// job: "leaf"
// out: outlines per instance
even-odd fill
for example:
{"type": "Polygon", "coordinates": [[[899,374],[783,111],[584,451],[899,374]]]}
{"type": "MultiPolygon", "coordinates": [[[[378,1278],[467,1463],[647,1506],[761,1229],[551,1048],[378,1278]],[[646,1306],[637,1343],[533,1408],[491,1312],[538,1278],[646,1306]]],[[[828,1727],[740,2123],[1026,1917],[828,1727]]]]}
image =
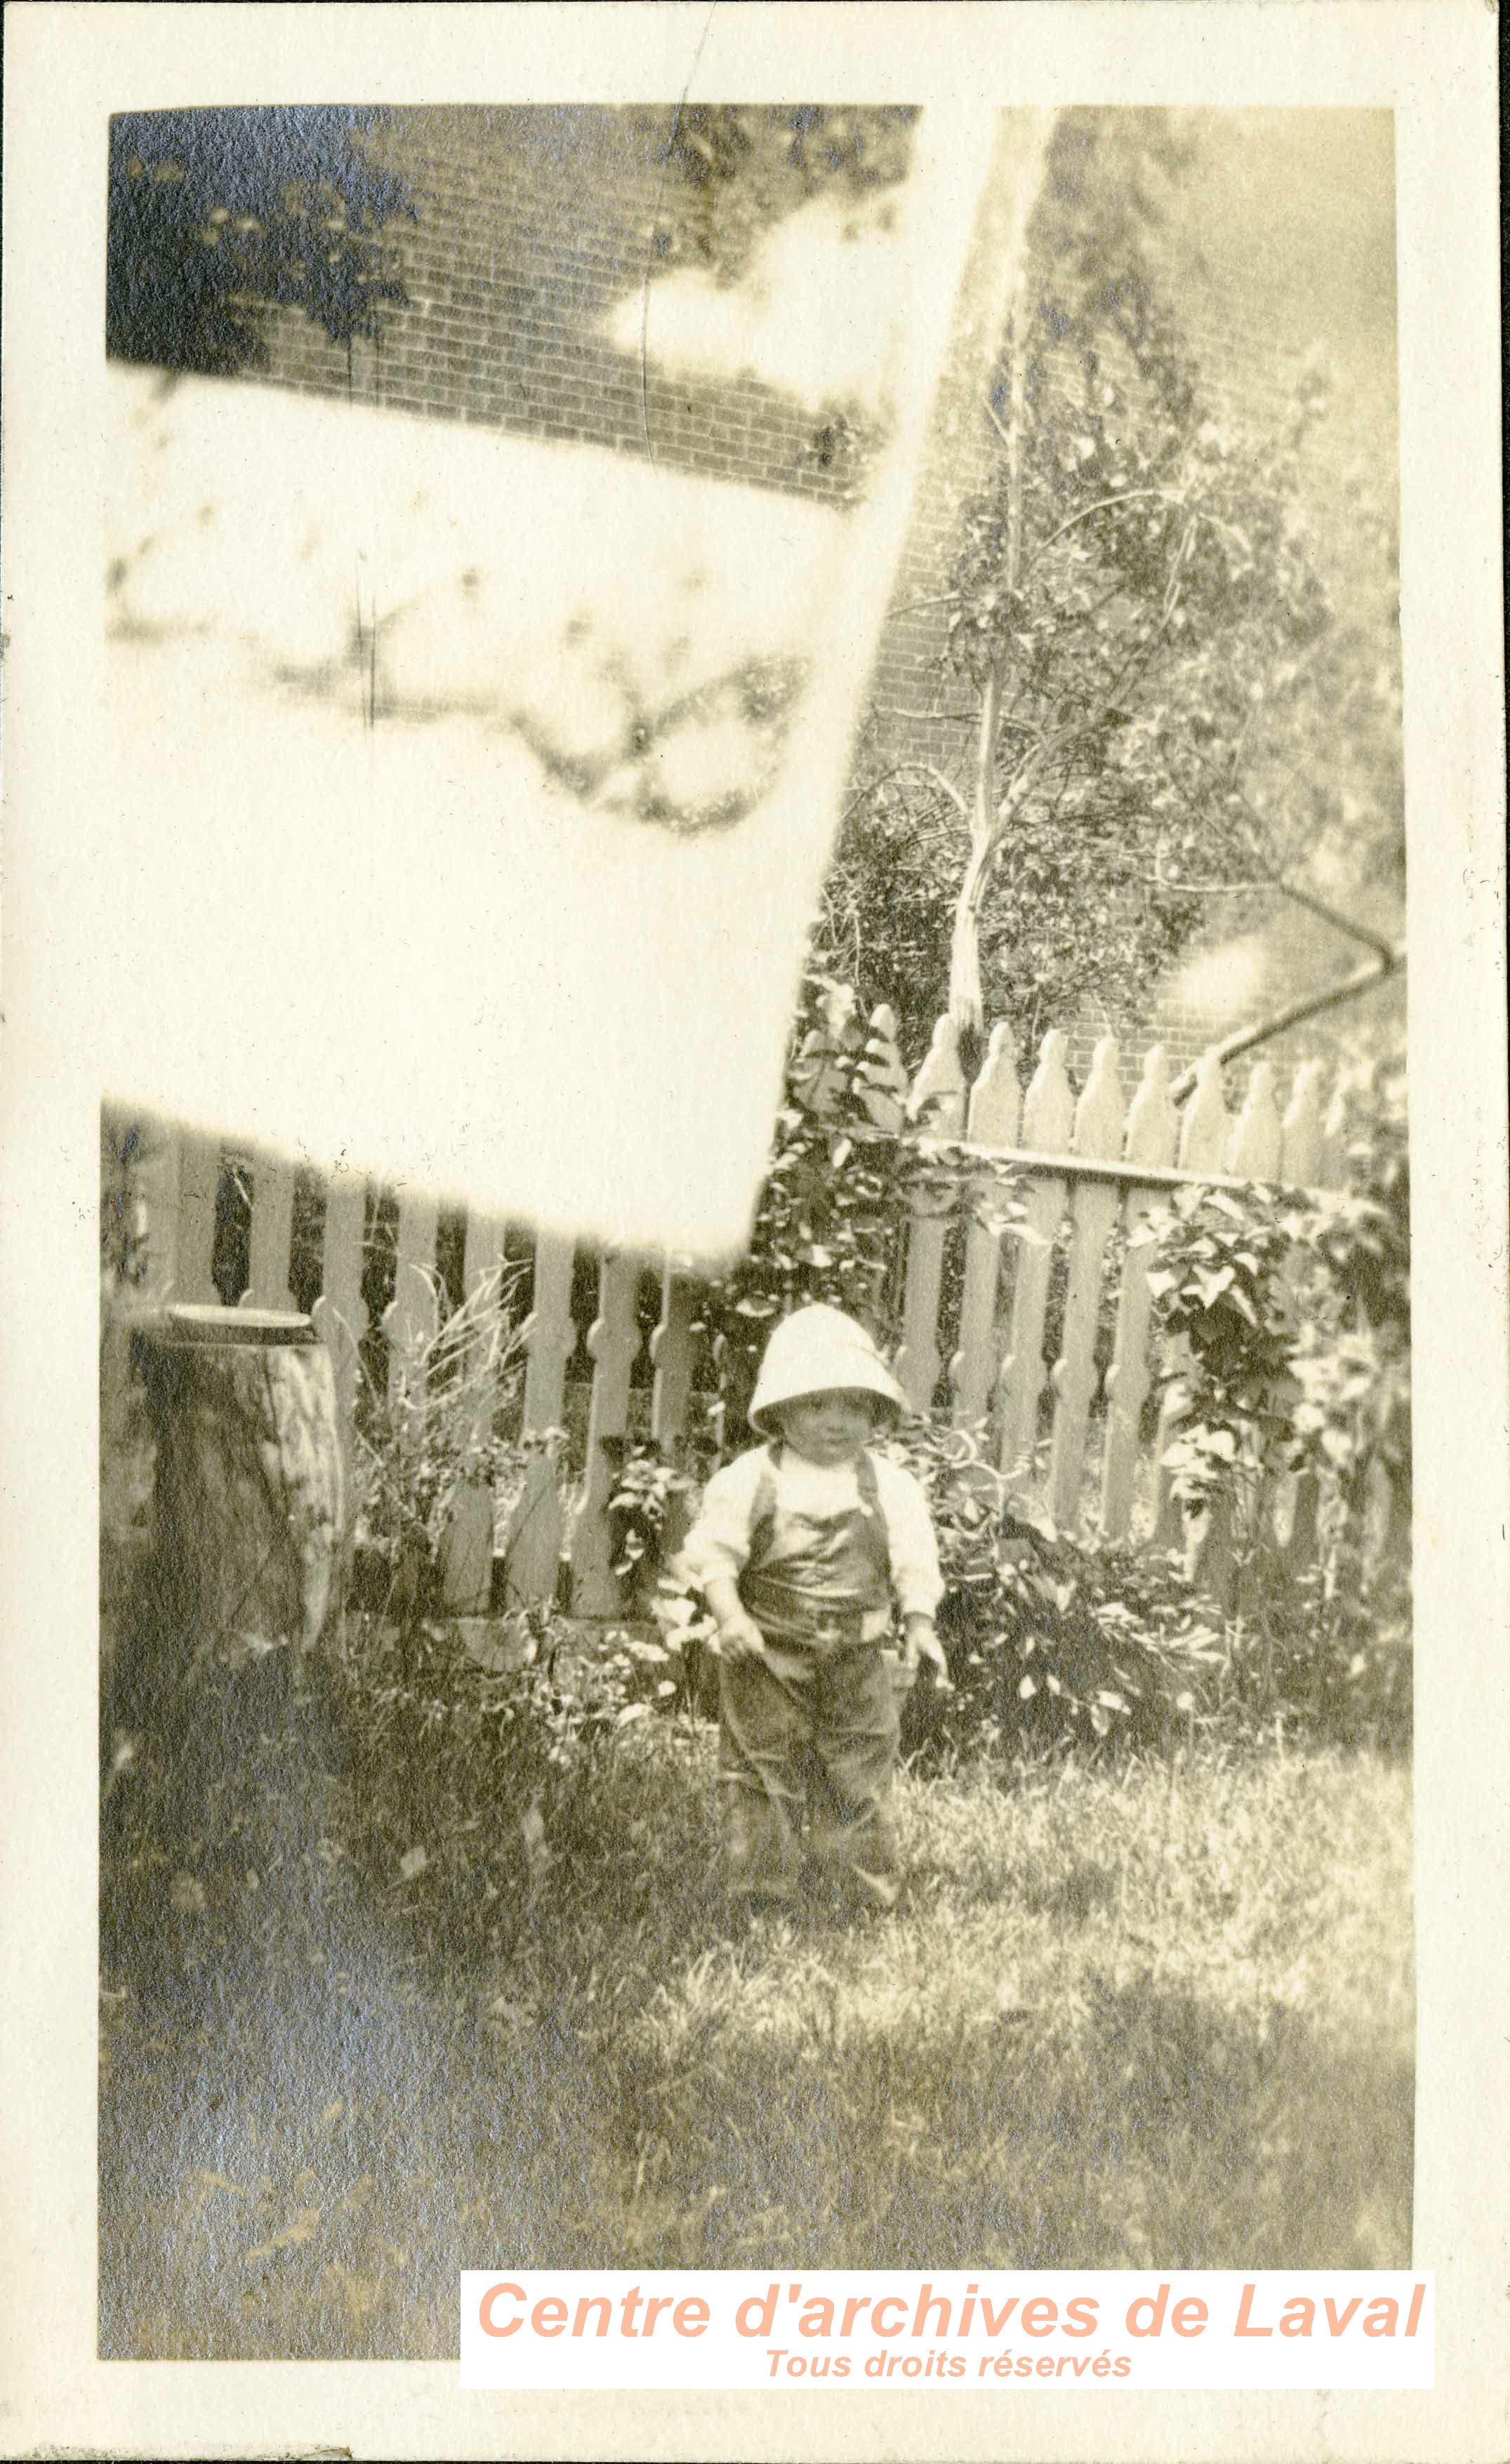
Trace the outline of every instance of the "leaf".
{"type": "Polygon", "coordinates": [[[649,1717],[649,1705],[642,1701],[625,1705],[619,1713],[615,1725],[617,1729],[622,1730],[633,1724],[649,1717]]]}
{"type": "Polygon", "coordinates": [[[1037,1683],[1031,1675],[1024,1675],[1019,1682],[1017,1690],[1018,1700],[1024,1702],[1034,1698],[1038,1690],[1037,1683]]]}

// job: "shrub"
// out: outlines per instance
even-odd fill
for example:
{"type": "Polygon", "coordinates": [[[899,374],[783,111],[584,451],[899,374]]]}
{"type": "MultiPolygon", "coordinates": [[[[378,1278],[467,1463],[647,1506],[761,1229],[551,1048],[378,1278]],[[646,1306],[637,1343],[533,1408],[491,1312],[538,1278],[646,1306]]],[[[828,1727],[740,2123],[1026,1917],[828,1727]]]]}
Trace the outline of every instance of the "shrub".
{"type": "Polygon", "coordinates": [[[1309,1198],[1256,1184],[1240,1191],[1193,1186],[1148,1218],[1140,1237],[1158,1248],[1149,1281],[1165,1334],[1184,1341],[1185,1356],[1173,1372],[1171,1441],[1165,1456],[1178,1496],[1202,1508],[1222,1495],[1235,1521],[1239,1559],[1261,1551],[1261,1517],[1274,1477],[1287,1471],[1307,1473],[1320,1485],[1326,1591],[1366,1588],[1373,1560],[1366,1536],[1369,1492],[1387,1484],[1398,1509],[1410,1497],[1410,1394],[1409,1186],[1403,1077],[1383,1072],[1354,1097],[1348,1189],[1309,1198]]]}
{"type": "Polygon", "coordinates": [[[918,1688],[911,1699],[904,1745],[968,1750],[1003,1742],[1038,1749],[1066,1745],[1157,1747],[1204,1717],[1215,1700],[1221,1660],[1220,1637],[1173,1559],[1161,1553],[1101,1543],[1084,1545],[1015,1512],[1007,1481],[983,1462],[969,1436],[933,1422],[910,1422],[897,1440],[897,1450],[928,1494],[946,1587],[938,1620],[954,1692],[943,1698],[918,1688]]]}
{"type": "Polygon", "coordinates": [[[523,1319],[515,1304],[515,1270],[502,1267],[479,1282],[464,1302],[453,1306],[439,1275],[425,1277],[435,1299],[436,1330],[415,1347],[408,1374],[390,1387],[375,1383],[364,1368],[354,1434],[354,1536],[366,1552],[386,1562],[385,1612],[407,1629],[436,1614],[446,1535],[466,1491],[481,1489],[501,1508],[519,1489],[529,1459],[544,1452],[554,1458],[559,1433],[506,1434],[515,1423],[524,1364],[523,1319]]]}
{"type": "Polygon", "coordinates": [[[1147,1222],[1143,1237],[1158,1244],[1149,1283],[1166,1334],[1184,1338],[1185,1355],[1175,1368],[1168,1464],[1178,1495],[1207,1517],[1217,1506],[1227,1521],[1234,1560],[1226,1597],[1236,1614],[1228,1659],[1229,1695],[1251,1716],[1291,1716],[1327,1737],[1402,1747],[1412,1729],[1408,1547],[1411,1479],[1411,1353],[1409,1175],[1403,1073],[1381,1069],[1352,1093],[1346,1190],[1301,1196],[1273,1189],[1189,1189],[1147,1222]],[[1278,1482],[1288,1477],[1316,1534],[1316,1565],[1296,1572],[1275,1542],[1270,1519],[1278,1482]]]}

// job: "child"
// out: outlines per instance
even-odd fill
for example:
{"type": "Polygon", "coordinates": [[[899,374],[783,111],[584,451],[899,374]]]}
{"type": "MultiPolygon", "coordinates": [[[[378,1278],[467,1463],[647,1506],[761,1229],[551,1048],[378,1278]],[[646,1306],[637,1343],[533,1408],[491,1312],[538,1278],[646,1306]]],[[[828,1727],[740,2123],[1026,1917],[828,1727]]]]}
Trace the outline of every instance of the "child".
{"type": "Polygon", "coordinates": [[[837,1309],[820,1304],[800,1309],[775,1329],[761,1364],[749,1420],[768,1441],[713,1475],[683,1554],[718,1625],[721,1778],[725,1803],[725,1851],[730,1890],[748,1903],[789,1903],[801,1875],[803,1811],[811,1815],[806,1850],[818,1869],[874,1907],[894,1906],[902,1881],[888,1802],[900,1731],[896,1663],[887,1649],[894,1599],[903,1619],[908,1682],[925,1658],[948,1683],[932,1618],[942,1588],[936,1546],[923,1492],[911,1476],[870,1447],[878,1429],[896,1425],[904,1398],[863,1327],[837,1309]]]}

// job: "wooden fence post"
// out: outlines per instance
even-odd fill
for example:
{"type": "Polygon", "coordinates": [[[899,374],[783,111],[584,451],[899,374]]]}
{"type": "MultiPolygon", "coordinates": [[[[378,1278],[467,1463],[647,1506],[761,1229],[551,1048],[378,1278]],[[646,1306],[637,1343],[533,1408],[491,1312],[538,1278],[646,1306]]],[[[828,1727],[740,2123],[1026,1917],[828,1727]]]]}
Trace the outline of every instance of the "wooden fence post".
{"type": "MultiPolygon", "coordinates": [[[[1069,1532],[1077,1526],[1091,1399],[1096,1383],[1095,1352],[1105,1244],[1122,1202],[1116,1184],[1085,1179],[1072,1189],[1068,1280],[1060,1353],[1050,1375],[1056,1397],[1051,1453],[1050,1506],[1054,1524],[1069,1532]]],[[[1109,1036],[1097,1042],[1087,1081],[1075,1111],[1073,1152],[1087,1157],[1109,1159],[1121,1155],[1124,1117],[1117,1043],[1109,1036]]]]}
{"type": "MultiPolygon", "coordinates": [[[[913,1198],[908,1223],[903,1333],[893,1371],[913,1411],[928,1413],[942,1364],[938,1320],[944,1252],[951,1208],[948,1199],[921,1193],[913,1198]]],[[[947,1015],[936,1022],[930,1048],[913,1087],[908,1116],[928,1135],[958,1139],[963,1127],[964,1081],[953,1023],[947,1015]]]]}
{"type": "Polygon", "coordinates": [[[572,1610],[582,1617],[612,1617],[621,1608],[621,1591],[614,1572],[608,1504],[616,1486],[627,1432],[632,1367],[641,1346],[637,1310],[639,1282],[644,1261],[637,1251],[605,1252],[600,1266],[599,1313],[586,1337],[587,1350],[594,1362],[583,1490],[572,1535],[572,1610]]]}
{"type": "MultiPolygon", "coordinates": [[[[650,1431],[652,1441],[664,1460],[681,1468],[691,1406],[695,1341],[691,1330],[697,1308],[697,1292],[684,1262],[667,1258],[664,1264],[660,1315],[649,1343],[653,1369],[650,1431]]],[[[677,1553],[690,1525],[690,1500],[678,1494],[667,1501],[660,1540],[660,1559],[663,1566],[677,1553]]]]}
{"type": "MultiPolygon", "coordinates": [[[[457,1364],[471,1390],[468,1408],[470,1444],[482,1458],[491,1441],[497,1394],[491,1371],[501,1315],[502,1296],[500,1285],[505,1225],[501,1217],[470,1213],[465,1239],[463,1270],[466,1307],[476,1322],[470,1332],[465,1362],[457,1364]]],[[[449,1613],[464,1616],[485,1616],[491,1603],[494,1536],[494,1504],[492,1479],[481,1467],[461,1482],[451,1504],[440,1550],[441,1598],[449,1613]]]]}
{"type": "Polygon", "coordinates": [[[889,1005],[882,1004],[871,1014],[864,1046],[864,1107],[875,1127],[890,1133],[900,1133],[906,1124],[908,1090],[907,1075],[901,1061],[897,1042],[897,1020],[889,1005]]]}
{"type": "MultiPolygon", "coordinates": [[[[523,1434],[535,1437],[561,1425],[566,1372],[577,1339],[570,1308],[575,1244],[569,1237],[542,1232],[536,1244],[532,1311],[525,1330],[526,1370],[523,1413],[523,1434]]],[[[519,1499],[512,1515],[505,1544],[505,1585],[511,1602],[547,1605],[556,1599],[565,1527],[558,1468],[543,1451],[527,1460],[519,1499]]]]}
{"type": "MultiPolygon", "coordinates": [[[[1221,1064],[1215,1049],[1208,1049],[1197,1067],[1195,1086],[1182,1114],[1178,1159],[1180,1168],[1195,1175],[1221,1171],[1230,1129],[1223,1092],[1221,1064]]],[[[1172,1441],[1173,1425],[1185,1400],[1180,1372],[1189,1359],[1188,1346],[1182,1337],[1169,1347],[1165,1363],[1167,1379],[1153,1458],[1153,1546],[1175,1551],[1186,1541],[1185,1518],[1172,1491],[1172,1475],[1165,1468],[1164,1457],[1172,1441]]]]}
{"type": "MultiPolygon", "coordinates": [[[[1136,1233],[1159,1199],[1156,1191],[1129,1188],[1123,1206],[1127,1239],[1111,1363],[1106,1376],[1107,1411],[1101,1495],[1101,1528],[1107,1539],[1126,1540],[1129,1528],[1143,1409],[1152,1381],[1149,1354],[1151,1306],[1148,1279],[1152,1260],[1148,1245],[1137,1245],[1136,1233]]],[[[1125,1148],[1127,1161],[1164,1167],[1172,1163],[1179,1133],[1178,1116],[1170,1093],[1170,1067],[1163,1046],[1154,1045],[1147,1055],[1143,1075],[1128,1112],[1125,1148]]]]}
{"type": "MultiPolygon", "coordinates": [[[[1281,1176],[1287,1184],[1314,1186],[1322,1178],[1322,1100],[1323,1064],[1311,1059],[1298,1068],[1282,1122],[1281,1176]]],[[[1282,1579],[1292,1582],[1315,1562],[1319,1534],[1319,1485],[1314,1473],[1290,1474],[1278,1484],[1275,1504],[1283,1515],[1282,1537],[1275,1531],[1276,1566],[1282,1579]]],[[[1302,1264],[1298,1252],[1287,1263],[1286,1279],[1293,1298],[1298,1289],[1302,1264]]]]}
{"type": "MultiPolygon", "coordinates": [[[[1042,1336],[1054,1246],[1067,1203],[1064,1178],[1046,1175],[1036,1179],[1026,1202],[1023,1237],[1018,1243],[1009,1336],[998,1380],[1000,1402],[998,1463],[1015,1488],[1020,1489],[1031,1480],[1039,1401],[1045,1381],[1042,1336]]],[[[1024,1097],[1021,1133],[1026,1150],[1046,1155],[1063,1154],[1069,1149],[1074,1120],[1074,1101],[1066,1070],[1066,1038],[1056,1028],[1043,1037],[1038,1066],[1024,1097]]]]}
{"type": "Polygon", "coordinates": [[[295,1307],[289,1287],[292,1243],[295,1176],[293,1164],[274,1151],[258,1147],[252,1153],[252,1199],[249,1246],[249,1283],[237,1305],[286,1313],[295,1307]]]}
{"type": "MultiPolygon", "coordinates": [[[[1193,1536],[1189,1572],[1210,1596],[1230,1613],[1237,1604],[1241,1566],[1261,1543],[1263,1522],[1272,1503],[1257,1465],[1235,1463],[1226,1483],[1211,1497],[1203,1521],[1193,1536]],[[1239,1513],[1245,1525],[1239,1537],[1239,1513]],[[1244,1496],[1238,1483],[1247,1484],[1244,1496]]],[[[1243,1103],[1230,1132],[1224,1164],[1230,1174],[1260,1181],[1273,1181],[1279,1174],[1282,1138],[1271,1064],[1261,1061],[1253,1067],[1243,1103]]]]}
{"type": "Polygon", "coordinates": [[[365,1180],[339,1166],[327,1179],[322,1249],[322,1288],[312,1312],[314,1322],[330,1353],[335,1378],[339,1423],[349,1467],[351,1463],[361,1349],[368,1329],[368,1312],[362,1295],[362,1252],[366,1206],[365,1180]]]}
{"type": "Polygon", "coordinates": [[[404,1192],[399,1200],[394,1294],[381,1320],[388,1348],[387,1393],[390,1404],[397,1405],[405,1398],[422,1406],[426,1390],[427,1354],[439,1326],[439,1311],[433,1278],[439,1209],[437,1199],[422,1192],[404,1192]]]}
{"type": "MultiPolygon", "coordinates": [[[[998,1364],[995,1356],[996,1306],[1002,1234],[977,1219],[974,1208],[989,1202],[993,1183],[989,1174],[974,1183],[972,1211],[966,1232],[962,1292],[956,1349],[949,1365],[955,1426],[973,1429],[985,1423],[998,1364]]],[[[967,1129],[970,1141],[986,1147],[1008,1148],[1016,1144],[1021,1118],[1022,1097],[1017,1072],[1015,1045],[1010,1026],[1002,1022],[992,1032],[984,1064],[971,1094],[967,1129]]]]}
{"type": "Polygon", "coordinates": [[[153,1120],[146,1123],[145,1154],[142,1176],[147,1202],[147,1287],[155,1299],[174,1305],[213,1305],[218,1299],[212,1270],[221,1153],[219,1138],[192,1130],[153,1120]]]}

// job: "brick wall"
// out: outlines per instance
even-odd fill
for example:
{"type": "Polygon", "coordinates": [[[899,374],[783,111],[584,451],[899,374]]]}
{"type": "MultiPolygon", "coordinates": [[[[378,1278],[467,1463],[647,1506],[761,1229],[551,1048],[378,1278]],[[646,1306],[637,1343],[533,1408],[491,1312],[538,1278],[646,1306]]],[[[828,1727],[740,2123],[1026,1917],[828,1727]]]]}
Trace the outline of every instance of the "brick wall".
{"type": "Polygon", "coordinates": [[[654,128],[614,109],[455,109],[401,110],[371,143],[371,150],[410,184],[417,219],[394,221],[384,235],[391,263],[408,293],[407,304],[383,311],[380,341],[339,347],[299,312],[280,312],[270,325],[268,381],[355,397],[423,416],[478,423],[553,440],[591,443],[672,467],[832,500],[843,491],[824,425],[753,379],[668,381],[603,339],[609,313],[646,281],[661,179],[654,128]]]}

